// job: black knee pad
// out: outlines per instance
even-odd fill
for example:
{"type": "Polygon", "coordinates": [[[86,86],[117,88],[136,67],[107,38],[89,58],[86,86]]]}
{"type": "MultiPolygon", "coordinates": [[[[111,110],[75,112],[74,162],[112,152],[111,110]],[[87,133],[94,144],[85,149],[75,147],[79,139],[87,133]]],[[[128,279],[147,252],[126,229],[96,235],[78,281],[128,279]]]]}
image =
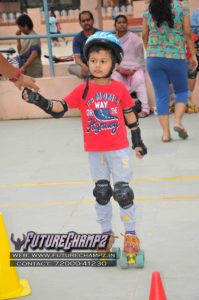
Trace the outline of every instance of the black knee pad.
{"type": "Polygon", "coordinates": [[[108,180],[99,180],[95,183],[95,187],[93,191],[93,195],[95,196],[97,202],[101,205],[105,205],[109,202],[111,197],[112,197],[113,193],[110,183],[108,180]]]}
{"type": "Polygon", "coordinates": [[[116,201],[118,202],[119,206],[123,208],[124,209],[126,209],[132,206],[133,204],[134,194],[132,189],[130,188],[128,183],[124,182],[117,182],[114,186],[113,196],[116,201]]]}

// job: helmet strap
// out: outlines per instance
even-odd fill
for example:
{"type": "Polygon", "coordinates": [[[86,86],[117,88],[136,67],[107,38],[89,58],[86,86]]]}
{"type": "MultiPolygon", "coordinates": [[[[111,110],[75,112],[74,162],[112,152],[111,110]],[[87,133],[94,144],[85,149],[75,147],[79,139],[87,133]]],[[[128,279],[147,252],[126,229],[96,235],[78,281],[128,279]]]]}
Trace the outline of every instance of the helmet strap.
{"type": "Polygon", "coordinates": [[[82,97],[85,101],[87,96],[89,89],[89,80],[91,77],[91,76],[89,73],[86,78],[86,84],[82,97]]]}

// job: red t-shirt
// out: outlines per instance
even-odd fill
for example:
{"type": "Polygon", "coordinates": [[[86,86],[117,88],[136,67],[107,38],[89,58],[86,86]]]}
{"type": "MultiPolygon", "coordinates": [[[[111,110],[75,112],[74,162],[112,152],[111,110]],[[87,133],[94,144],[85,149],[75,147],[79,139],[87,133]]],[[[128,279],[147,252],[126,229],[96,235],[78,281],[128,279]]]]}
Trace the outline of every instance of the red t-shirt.
{"type": "Polygon", "coordinates": [[[110,84],[104,85],[96,85],[93,81],[89,81],[89,90],[85,101],[82,97],[86,84],[86,83],[81,84],[68,95],[64,99],[70,109],[77,108],[80,110],[84,137],[84,147],[86,152],[97,151],[109,151],[122,149],[129,146],[126,128],[123,115],[123,109],[129,108],[135,105],[135,104],[124,84],[116,81],[112,80],[110,84]]]}

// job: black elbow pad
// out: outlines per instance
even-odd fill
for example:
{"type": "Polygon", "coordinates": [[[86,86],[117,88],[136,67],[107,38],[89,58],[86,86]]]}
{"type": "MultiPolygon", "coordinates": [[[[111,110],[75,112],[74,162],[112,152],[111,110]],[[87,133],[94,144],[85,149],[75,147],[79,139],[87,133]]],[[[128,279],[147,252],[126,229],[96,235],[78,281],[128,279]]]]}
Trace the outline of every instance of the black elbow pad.
{"type": "MultiPolygon", "coordinates": [[[[69,111],[68,110],[68,106],[64,100],[63,99],[61,100],[57,100],[55,101],[59,102],[61,103],[63,107],[63,111],[61,112],[53,112],[52,110],[47,112],[46,110],[46,112],[52,115],[52,117],[56,118],[60,118],[64,116],[65,112],[69,111]]],[[[54,102],[55,100],[53,101],[51,102],[54,102]]]]}

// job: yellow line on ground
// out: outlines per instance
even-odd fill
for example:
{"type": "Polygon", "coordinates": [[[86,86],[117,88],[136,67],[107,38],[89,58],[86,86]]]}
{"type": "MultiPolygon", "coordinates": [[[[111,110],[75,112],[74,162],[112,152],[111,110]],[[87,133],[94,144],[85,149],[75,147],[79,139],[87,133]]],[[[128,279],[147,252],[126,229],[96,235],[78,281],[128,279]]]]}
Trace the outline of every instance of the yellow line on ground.
{"type": "Polygon", "coordinates": [[[39,202],[21,203],[13,203],[7,204],[9,203],[1,204],[0,203],[0,208],[8,208],[25,207],[29,207],[42,206],[46,206],[63,205],[71,205],[86,204],[90,204],[94,202],[93,200],[66,200],[64,201],[55,201],[39,202]]]}
{"type": "Polygon", "coordinates": [[[153,182],[158,181],[182,181],[195,180],[199,180],[199,176],[178,176],[174,177],[170,177],[156,178],[143,178],[133,179],[133,182],[140,182],[155,181],[153,182]]]}
{"type": "Polygon", "coordinates": [[[50,186],[67,185],[77,185],[90,184],[93,182],[91,181],[66,181],[62,182],[54,182],[38,183],[32,183],[16,184],[0,184],[0,188],[8,188],[25,187],[35,187],[50,186]]]}
{"type": "MultiPolygon", "coordinates": [[[[86,199],[84,200],[73,200],[55,201],[51,201],[43,202],[45,201],[39,202],[33,202],[27,203],[29,202],[21,203],[5,203],[0,204],[0,208],[8,208],[27,207],[33,207],[48,206],[65,205],[69,205],[88,204],[93,204],[94,202],[95,201],[90,199],[86,199]]],[[[194,200],[199,199],[199,195],[195,195],[197,196],[175,196],[165,197],[167,196],[161,197],[156,197],[136,198],[135,200],[136,202],[153,201],[167,201],[174,200],[172,201],[179,200],[194,200]]]]}
{"type": "MultiPolygon", "coordinates": [[[[50,186],[69,185],[80,185],[93,184],[93,181],[65,181],[61,182],[52,182],[36,183],[8,184],[0,184],[0,188],[7,188],[26,187],[35,187],[50,186]]],[[[140,182],[149,182],[168,181],[182,181],[199,180],[199,176],[175,176],[177,177],[173,177],[153,178],[136,178],[131,181],[135,183],[140,182]]]]}

